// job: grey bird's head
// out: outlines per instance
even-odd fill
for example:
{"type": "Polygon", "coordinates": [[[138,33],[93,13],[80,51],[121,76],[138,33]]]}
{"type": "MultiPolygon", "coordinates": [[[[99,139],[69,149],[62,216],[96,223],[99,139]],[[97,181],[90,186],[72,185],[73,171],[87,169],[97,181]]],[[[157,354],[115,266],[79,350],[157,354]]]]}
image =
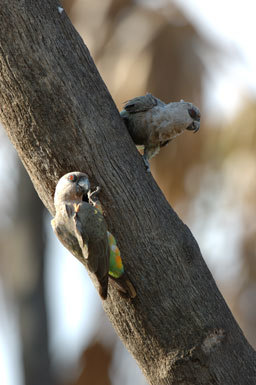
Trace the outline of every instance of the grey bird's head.
{"type": "Polygon", "coordinates": [[[200,129],[200,112],[198,108],[191,103],[182,100],[179,102],[172,102],[167,105],[162,109],[159,110],[160,121],[161,123],[161,118],[162,110],[167,109],[168,113],[168,118],[171,130],[172,137],[168,138],[162,138],[165,139],[172,139],[176,136],[182,133],[185,129],[196,132],[200,129]]]}
{"type": "Polygon", "coordinates": [[[186,128],[187,130],[194,131],[195,134],[199,129],[200,127],[200,117],[201,119],[200,111],[198,108],[191,103],[187,103],[188,107],[188,113],[192,121],[191,122],[186,128]]]}
{"type": "Polygon", "coordinates": [[[90,189],[90,183],[88,177],[85,173],[79,172],[70,172],[61,177],[56,186],[54,198],[54,202],[55,206],[61,201],[82,201],[84,196],[86,196],[90,189]]]}

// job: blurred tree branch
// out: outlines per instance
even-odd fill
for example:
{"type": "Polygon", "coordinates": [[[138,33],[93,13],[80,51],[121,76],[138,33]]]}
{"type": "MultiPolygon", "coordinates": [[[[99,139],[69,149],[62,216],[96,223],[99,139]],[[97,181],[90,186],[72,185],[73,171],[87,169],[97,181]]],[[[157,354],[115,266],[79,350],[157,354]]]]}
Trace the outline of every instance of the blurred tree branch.
{"type": "Polygon", "coordinates": [[[17,168],[19,169],[18,200],[16,207],[14,221],[14,225],[11,230],[16,234],[14,243],[11,247],[12,251],[8,254],[12,256],[12,261],[8,265],[13,272],[9,284],[14,292],[15,300],[18,307],[18,319],[22,345],[22,353],[25,381],[26,385],[42,385],[44,384],[51,385],[55,383],[54,377],[50,360],[48,338],[48,327],[45,298],[44,281],[45,251],[44,220],[43,222],[45,209],[38,197],[28,176],[21,162],[17,162],[17,168]]]}
{"type": "Polygon", "coordinates": [[[126,269],[137,289],[138,297],[131,302],[121,298],[114,288],[110,288],[108,300],[103,303],[104,308],[120,337],[138,362],[149,382],[155,385],[178,384],[251,384],[256,380],[255,353],[246,340],[219,292],[196,243],[189,230],[170,207],[152,177],[145,173],[144,165],[121,121],[117,110],[85,46],[64,12],[59,12],[56,0],[34,1],[2,0],[0,10],[0,66],[1,70],[0,99],[0,117],[43,202],[52,214],[54,189],[58,178],[68,171],[79,170],[87,173],[92,181],[102,187],[101,199],[110,229],[115,234],[122,252],[126,269]]]}

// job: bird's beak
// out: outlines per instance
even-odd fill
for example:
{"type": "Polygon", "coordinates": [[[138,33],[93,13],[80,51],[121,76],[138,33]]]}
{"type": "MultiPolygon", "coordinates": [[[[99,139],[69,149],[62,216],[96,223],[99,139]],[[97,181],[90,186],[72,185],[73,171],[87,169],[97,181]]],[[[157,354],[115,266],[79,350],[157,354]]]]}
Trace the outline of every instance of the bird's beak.
{"type": "Polygon", "coordinates": [[[200,123],[199,121],[195,121],[191,123],[186,129],[190,131],[194,131],[195,134],[199,129],[200,127],[200,123]]]}
{"type": "Polygon", "coordinates": [[[188,112],[190,116],[193,120],[193,121],[187,128],[187,130],[194,131],[195,134],[199,129],[200,127],[200,113],[199,109],[194,106],[194,107],[189,109],[188,112]]]}
{"type": "Polygon", "coordinates": [[[78,182],[77,185],[77,186],[80,191],[80,192],[84,193],[88,193],[88,192],[90,189],[90,184],[88,178],[85,177],[81,177],[78,182]]]}

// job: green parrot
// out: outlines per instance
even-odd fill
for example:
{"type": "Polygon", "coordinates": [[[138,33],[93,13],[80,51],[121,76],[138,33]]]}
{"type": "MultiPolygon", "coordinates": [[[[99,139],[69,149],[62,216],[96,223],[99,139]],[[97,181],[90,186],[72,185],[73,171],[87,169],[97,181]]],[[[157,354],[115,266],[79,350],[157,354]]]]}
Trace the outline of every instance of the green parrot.
{"type": "Polygon", "coordinates": [[[123,296],[133,298],[137,295],[134,287],[124,271],[123,265],[119,249],[116,244],[115,238],[107,229],[107,225],[102,213],[102,209],[99,201],[94,202],[93,198],[99,190],[99,188],[91,193],[89,180],[86,174],[79,172],[71,172],[61,177],[55,189],[54,202],[56,212],[55,216],[51,223],[54,231],[62,244],[84,264],[96,276],[99,283],[99,293],[102,299],[106,299],[107,297],[109,276],[114,281],[116,286],[123,296]]]}

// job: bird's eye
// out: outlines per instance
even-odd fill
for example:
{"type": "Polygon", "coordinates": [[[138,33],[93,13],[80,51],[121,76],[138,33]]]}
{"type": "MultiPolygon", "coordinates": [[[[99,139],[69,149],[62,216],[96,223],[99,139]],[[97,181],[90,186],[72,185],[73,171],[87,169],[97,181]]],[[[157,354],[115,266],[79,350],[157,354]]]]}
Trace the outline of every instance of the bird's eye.
{"type": "Polygon", "coordinates": [[[192,108],[188,110],[189,114],[191,118],[197,121],[200,121],[200,115],[199,111],[196,111],[196,110],[192,108]]]}
{"type": "Polygon", "coordinates": [[[69,176],[68,179],[69,180],[73,182],[75,182],[77,180],[77,176],[73,174],[69,176]]]}

